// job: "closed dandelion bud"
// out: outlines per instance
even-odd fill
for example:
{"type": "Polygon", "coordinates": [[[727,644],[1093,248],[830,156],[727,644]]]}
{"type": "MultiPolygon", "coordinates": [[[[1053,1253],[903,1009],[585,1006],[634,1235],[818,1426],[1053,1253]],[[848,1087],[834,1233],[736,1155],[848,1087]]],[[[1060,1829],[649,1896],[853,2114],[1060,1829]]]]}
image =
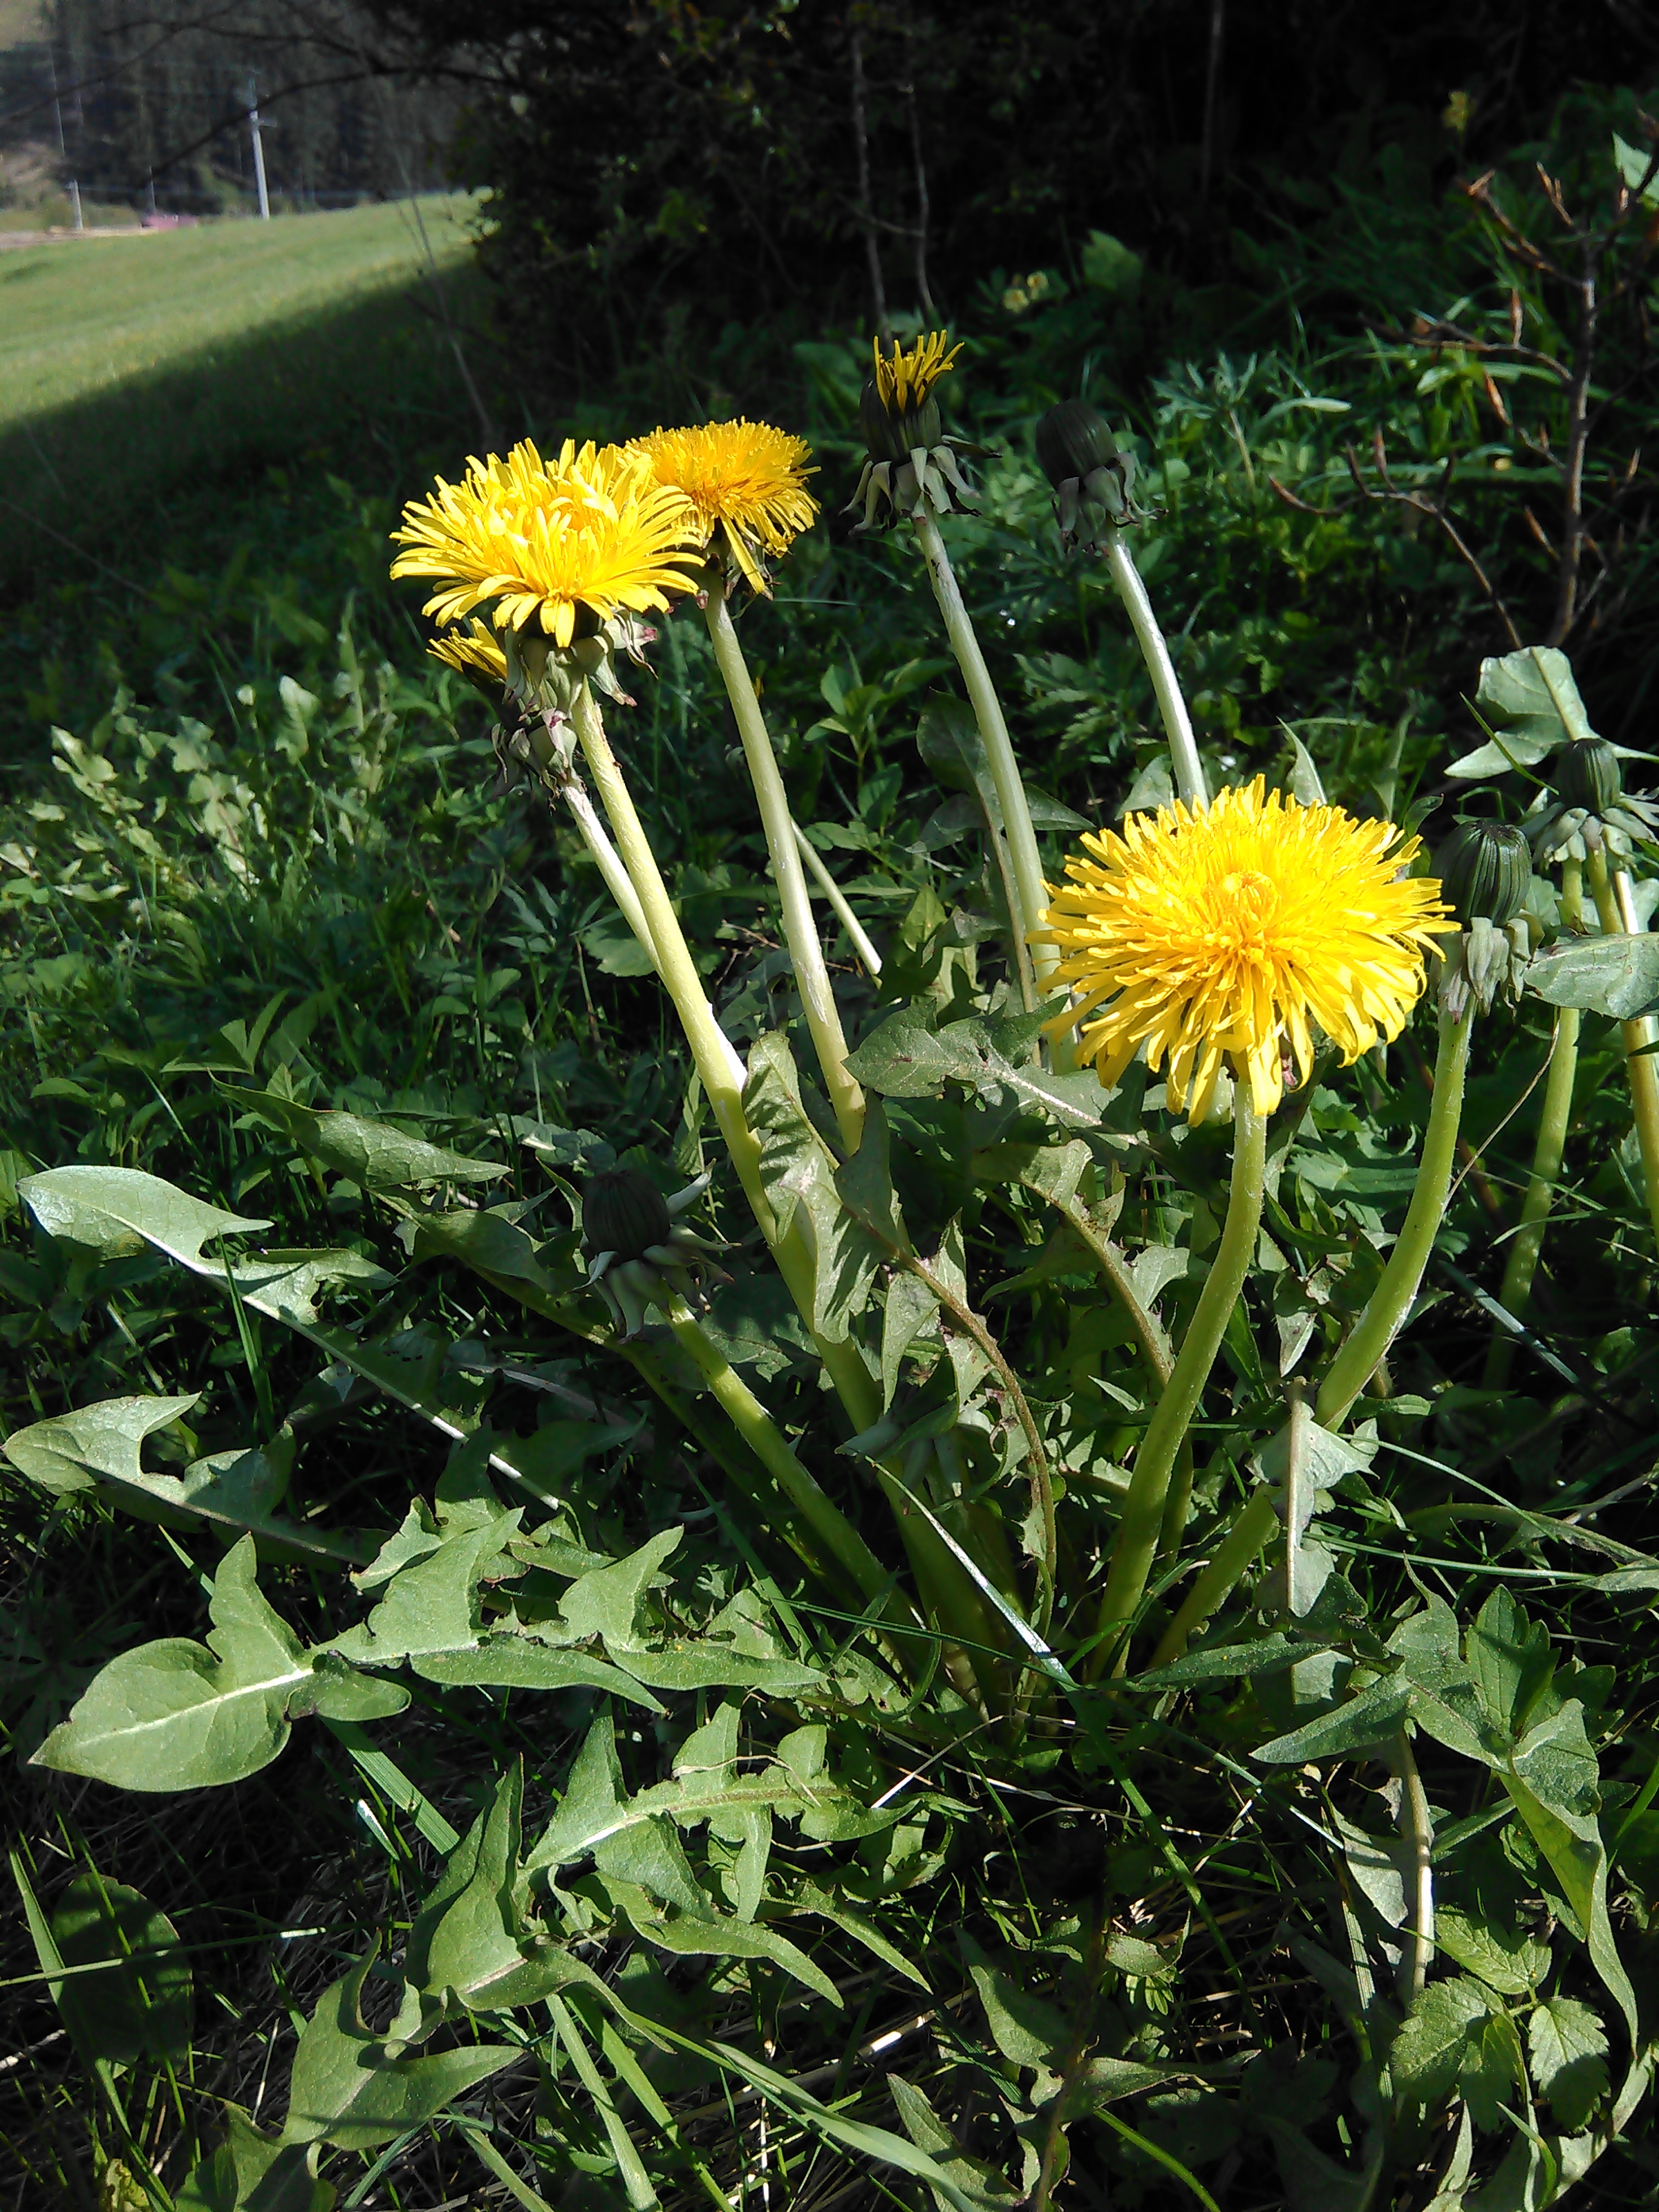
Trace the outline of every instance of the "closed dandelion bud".
{"type": "Polygon", "coordinates": [[[1466,928],[1479,917],[1501,930],[1518,914],[1527,896],[1533,870],[1528,841],[1518,829],[1494,822],[1475,821],[1462,823],[1436,855],[1435,869],[1440,879],[1442,896],[1466,928]]]}
{"type": "Polygon", "coordinates": [[[1553,784],[1559,798],[1567,807],[1582,808],[1598,816],[1605,814],[1622,793],[1622,777],[1616,747],[1601,738],[1568,742],[1558,753],[1553,766],[1553,784]]]}
{"type": "Polygon", "coordinates": [[[1117,442],[1104,417],[1094,408],[1082,400],[1067,400],[1050,409],[1036,425],[1036,448],[1039,463],[1052,486],[1058,491],[1068,479],[1085,480],[1095,471],[1115,462],[1120,456],[1117,442]]]}
{"type": "Polygon", "coordinates": [[[860,400],[860,422],[866,449],[873,460],[901,464],[916,449],[928,450],[938,445],[942,435],[942,420],[937,398],[928,393],[905,402],[882,390],[874,375],[866,380],[860,400]]]}
{"type": "Polygon", "coordinates": [[[667,1242],[672,1224],[667,1201],[649,1176],[641,1170],[625,1167],[599,1171],[588,1179],[583,1189],[584,1242],[592,1252],[612,1252],[620,1262],[634,1261],[667,1242]]]}

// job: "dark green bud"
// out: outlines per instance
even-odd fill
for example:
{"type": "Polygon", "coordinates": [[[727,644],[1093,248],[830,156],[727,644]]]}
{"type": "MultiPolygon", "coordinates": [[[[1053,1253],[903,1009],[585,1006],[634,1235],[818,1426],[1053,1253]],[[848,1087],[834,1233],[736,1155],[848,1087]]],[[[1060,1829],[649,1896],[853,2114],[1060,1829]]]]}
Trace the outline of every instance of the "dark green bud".
{"type": "Polygon", "coordinates": [[[1570,808],[1580,808],[1601,817],[1622,794],[1622,778],[1617,750],[1612,744],[1600,737],[1569,742],[1559,750],[1553,765],[1553,785],[1562,804],[1570,808]]]}
{"type": "Polygon", "coordinates": [[[1521,911],[1533,875],[1529,846],[1521,830],[1491,821],[1462,822],[1436,854],[1435,872],[1440,879],[1443,897],[1465,927],[1479,917],[1501,930],[1521,911]]]}
{"type": "Polygon", "coordinates": [[[1119,458],[1119,448],[1112,430],[1098,410],[1082,400],[1068,400],[1058,404],[1040,418],[1036,429],[1036,448],[1039,464],[1051,485],[1058,490],[1068,479],[1086,480],[1096,470],[1109,465],[1119,458]]]}
{"type": "Polygon", "coordinates": [[[599,1172],[589,1177],[583,1188],[584,1242],[591,1253],[611,1251],[621,1263],[636,1260],[669,1238],[672,1223],[665,1199],[647,1174],[638,1169],[622,1167],[599,1172]]]}
{"type": "Polygon", "coordinates": [[[908,406],[890,405],[881,396],[874,376],[866,380],[860,398],[860,422],[868,453],[876,462],[902,463],[917,448],[930,450],[939,444],[943,435],[942,419],[938,401],[930,395],[908,406]]]}

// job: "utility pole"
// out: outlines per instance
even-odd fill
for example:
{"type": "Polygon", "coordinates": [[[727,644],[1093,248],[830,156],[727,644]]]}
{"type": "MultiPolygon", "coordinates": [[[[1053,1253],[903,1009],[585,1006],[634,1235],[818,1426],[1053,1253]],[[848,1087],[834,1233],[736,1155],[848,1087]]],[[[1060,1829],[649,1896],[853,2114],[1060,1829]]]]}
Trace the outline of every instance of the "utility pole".
{"type": "MultiPolygon", "coordinates": [[[[53,106],[61,159],[67,167],[67,150],[60,99],[58,95],[55,62],[55,46],[48,45],[49,66],[53,90],[53,106]]],[[[75,231],[79,234],[84,228],[78,180],[71,176],[66,183],[72,206],[75,231]]]]}
{"type": "Polygon", "coordinates": [[[249,73],[247,118],[251,134],[259,218],[269,222],[270,215],[266,175],[263,152],[254,72],[249,73]]]}

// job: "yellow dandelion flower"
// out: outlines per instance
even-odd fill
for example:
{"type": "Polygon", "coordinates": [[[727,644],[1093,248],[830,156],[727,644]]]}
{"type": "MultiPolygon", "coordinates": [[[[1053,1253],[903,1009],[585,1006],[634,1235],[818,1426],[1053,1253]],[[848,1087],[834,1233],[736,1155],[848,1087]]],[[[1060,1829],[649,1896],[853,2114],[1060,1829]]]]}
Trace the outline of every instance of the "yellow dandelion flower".
{"type": "Polygon", "coordinates": [[[695,588],[686,565],[697,523],[684,494],[656,483],[642,455],[568,441],[550,465],[527,441],[502,459],[472,459],[459,484],[440,479],[431,497],[408,504],[393,541],[406,548],[392,563],[392,574],[429,577],[440,586],[423,610],[441,623],[450,624],[492,601],[495,627],[519,630],[535,624],[561,647],[620,614],[665,609],[668,593],[695,588]]]}
{"type": "Polygon", "coordinates": [[[433,657],[462,674],[504,686],[507,680],[507,661],[504,651],[487,626],[474,616],[465,628],[453,629],[428,641],[428,652],[433,657]]]}
{"type": "Polygon", "coordinates": [[[891,357],[884,355],[879,337],[872,342],[876,394],[883,408],[896,416],[908,416],[921,407],[939,378],[951,370],[963,348],[961,342],[951,346],[946,332],[934,331],[918,339],[907,349],[893,339],[891,357]]]}
{"type": "Polygon", "coordinates": [[[1396,1037],[1425,983],[1423,949],[1449,921],[1436,882],[1402,875],[1419,847],[1388,823],[1361,822],[1334,805],[1304,807],[1255,781],[1224,790],[1206,811],[1185,806],[1127,817],[1121,835],[1085,836],[1085,856],[1067,859],[1068,884],[1053,897],[1042,933],[1064,955],[1053,981],[1081,994],[1057,1030],[1082,1018],[1082,1050],[1110,1088],[1143,1044],[1152,1071],[1166,1065],[1169,1100],[1196,1122],[1206,1116],[1224,1058],[1249,1085],[1257,1112],[1271,1113],[1283,1097],[1282,1052],[1287,1046],[1304,1082],[1313,1069],[1315,1023],[1338,1047],[1346,1065],[1382,1040],[1396,1037]]]}
{"type": "Polygon", "coordinates": [[[722,532],[726,545],[753,590],[767,590],[764,556],[781,556],[800,533],[811,526],[818,508],[805,488],[811,451],[805,441],[771,426],[741,419],[690,428],[661,429],[635,441],[631,448],[648,459],[658,483],[681,490],[692,503],[706,541],[722,532]]]}

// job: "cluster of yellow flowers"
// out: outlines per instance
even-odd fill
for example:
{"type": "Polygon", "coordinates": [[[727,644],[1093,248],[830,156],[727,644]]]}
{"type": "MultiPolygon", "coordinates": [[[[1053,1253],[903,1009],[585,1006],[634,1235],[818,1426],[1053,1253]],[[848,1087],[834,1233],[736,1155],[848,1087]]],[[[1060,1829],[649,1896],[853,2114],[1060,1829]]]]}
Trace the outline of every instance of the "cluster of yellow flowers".
{"type": "MultiPolygon", "coordinates": [[[[405,507],[392,574],[430,579],[436,586],[424,611],[447,627],[486,605],[496,631],[538,631],[560,648],[618,618],[665,610],[671,595],[701,589],[709,562],[732,562],[756,589],[766,588],[764,559],[781,553],[813,520],[817,506],[805,489],[810,451],[803,441],[772,427],[741,420],[656,433],[625,446],[565,443],[551,460],[525,440],[503,458],[472,459],[459,483],[439,479],[434,494],[405,507]]],[[[447,664],[501,679],[507,664],[500,643],[475,619],[467,629],[447,627],[431,649],[447,664]]]]}
{"type": "MultiPolygon", "coordinates": [[[[1349,1060],[1398,1034],[1425,985],[1425,951],[1451,922],[1435,882],[1407,875],[1418,848],[1387,823],[1358,822],[1335,806],[1300,807],[1257,781],[1222,792],[1211,807],[1128,817],[1120,835],[1087,836],[1034,935],[1063,954],[1052,981],[1072,995],[1054,1033],[1080,1026],[1082,1051],[1110,1088],[1141,1050],[1153,1071],[1166,1068],[1169,1103],[1201,1121],[1229,1065],[1264,1115],[1280,1103],[1290,1060],[1304,1082],[1312,1072],[1316,1025],[1349,1060]]],[[[781,429],[742,419],[654,432],[623,446],[565,443],[552,461],[526,440],[502,459],[471,459],[461,479],[405,507],[393,572],[435,583],[425,611],[445,627],[430,650],[454,668],[503,685],[520,666],[592,639],[637,649],[638,619],[683,595],[743,580],[766,591],[766,565],[814,521],[809,447],[781,429]]],[[[908,348],[876,346],[860,413],[872,457],[865,479],[917,460],[947,462],[933,391],[962,350],[935,331],[908,348]]]]}

